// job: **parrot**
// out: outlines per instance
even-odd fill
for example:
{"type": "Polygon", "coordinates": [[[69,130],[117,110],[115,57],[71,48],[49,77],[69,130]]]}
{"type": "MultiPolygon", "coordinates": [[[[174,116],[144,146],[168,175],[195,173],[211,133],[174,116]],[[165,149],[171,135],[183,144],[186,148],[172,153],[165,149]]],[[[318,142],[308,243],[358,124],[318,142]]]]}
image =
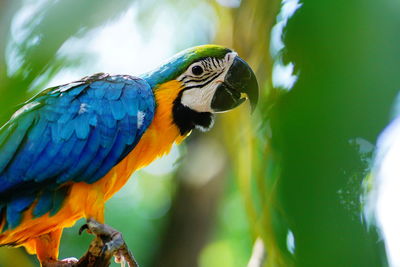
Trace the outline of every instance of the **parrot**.
{"type": "Polygon", "coordinates": [[[0,129],[0,246],[25,247],[28,252],[36,255],[42,266],[58,262],[59,245],[63,229],[74,225],[76,221],[82,218],[96,222],[82,227],[96,232],[94,225],[103,225],[105,204],[128,180],[134,172],[169,152],[173,144],[179,144],[195,129],[206,131],[212,128],[215,114],[231,110],[248,100],[253,111],[260,95],[257,80],[252,68],[234,51],[223,46],[209,44],[193,47],[180,52],[153,70],[137,76],[98,73],[70,83],[45,89],[24,103],[0,129]]]}

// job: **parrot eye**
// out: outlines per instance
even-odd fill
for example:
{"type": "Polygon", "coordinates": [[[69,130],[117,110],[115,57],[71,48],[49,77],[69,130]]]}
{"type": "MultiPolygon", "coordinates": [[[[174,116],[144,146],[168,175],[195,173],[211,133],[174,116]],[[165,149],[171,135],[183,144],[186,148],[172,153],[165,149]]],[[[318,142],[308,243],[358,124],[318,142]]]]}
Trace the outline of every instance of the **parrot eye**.
{"type": "Polygon", "coordinates": [[[192,73],[197,76],[201,75],[203,72],[204,71],[202,67],[198,65],[194,66],[192,68],[192,73]]]}

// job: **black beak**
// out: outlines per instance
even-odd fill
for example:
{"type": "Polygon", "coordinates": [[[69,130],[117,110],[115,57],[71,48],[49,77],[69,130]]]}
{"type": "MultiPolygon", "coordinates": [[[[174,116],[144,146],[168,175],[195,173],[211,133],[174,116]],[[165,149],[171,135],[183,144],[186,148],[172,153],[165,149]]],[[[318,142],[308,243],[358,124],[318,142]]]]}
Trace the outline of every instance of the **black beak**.
{"type": "Polygon", "coordinates": [[[237,56],[236,56],[226,76],[225,77],[225,81],[220,84],[217,88],[212,100],[211,104],[211,108],[216,112],[221,112],[226,111],[232,109],[236,107],[242,103],[248,98],[250,102],[252,111],[255,109],[258,101],[258,95],[259,93],[258,84],[254,73],[248,64],[244,60],[237,56]],[[242,96],[244,92],[245,96],[242,96]]]}

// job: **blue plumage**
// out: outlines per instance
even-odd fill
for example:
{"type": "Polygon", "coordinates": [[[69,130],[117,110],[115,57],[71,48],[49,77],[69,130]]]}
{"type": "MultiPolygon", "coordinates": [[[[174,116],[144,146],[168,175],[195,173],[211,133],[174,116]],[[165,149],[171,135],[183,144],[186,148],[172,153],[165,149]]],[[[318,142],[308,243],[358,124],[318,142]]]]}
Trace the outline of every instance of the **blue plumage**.
{"type": "Polygon", "coordinates": [[[16,227],[19,223],[23,212],[34,203],[33,216],[38,217],[47,213],[54,214],[62,205],[63,200],[68,193],[70,183],[80,181],[92,183],[100,179],[130,151],[134,148],[153,119],[155,108],[155,104],[153,92],[147,82],[141,79],[130,76],[99,74],[73,83],[45,90],[26,103],[0,130],[0,209],[6,209],[6,222],[9,228],[16,227]]]}
{"type": "Polygon", "coordinates": [[[118,83],[112,83],[109,88],[110,89],[106,91],[105,95],[106,99],[111,100],[118,100],[120,97],[122,93],[122,90],[124,86],[124,84],[118,83]]]}
{"type": "Polygon", "coordinates": [[[7,223],[8,227],[12,229],[13,228],[17,226],[20,222],[22,217],[21,213],[27,209],[33,202],[35,198],[36,197],[32,194],[24,194],[24,195],[12,198],[7,204],[6,213],[7,223]]]}
{"type": "Polygon", "coordinates": [[[37,197],[38,199],[38,201],[34,209],[33,210],[33,216],[35,217],[39,217],[45,214],[50,210],[51,210],[53,202],[53,195],[51,191],[43,190],[41,194],[37,197]]]}
{"type": "Polygon", "coordinates": [[[66,196],[67,196],[68,192],[68,187],[66,186],[62,187],[61,187],[55,190],[53,190],[52,206],[50,210],[50,216],[52,216],[57,213],[57,212],[62,206],[63,201],[66,196]]]}

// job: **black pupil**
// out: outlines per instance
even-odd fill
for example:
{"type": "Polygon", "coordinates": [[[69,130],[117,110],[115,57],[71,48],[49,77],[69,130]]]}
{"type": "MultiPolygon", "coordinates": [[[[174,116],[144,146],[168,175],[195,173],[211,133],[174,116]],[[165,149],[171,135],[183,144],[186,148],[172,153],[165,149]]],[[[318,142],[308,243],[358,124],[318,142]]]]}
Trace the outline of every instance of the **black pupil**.
{"type": "Polygon", "coordinates": [[[202,67],[197,65],[198,66],[194,66],[192,69],[192,73],[195,75],[201,75],[203,73],[203,69],[202,67]]]}

